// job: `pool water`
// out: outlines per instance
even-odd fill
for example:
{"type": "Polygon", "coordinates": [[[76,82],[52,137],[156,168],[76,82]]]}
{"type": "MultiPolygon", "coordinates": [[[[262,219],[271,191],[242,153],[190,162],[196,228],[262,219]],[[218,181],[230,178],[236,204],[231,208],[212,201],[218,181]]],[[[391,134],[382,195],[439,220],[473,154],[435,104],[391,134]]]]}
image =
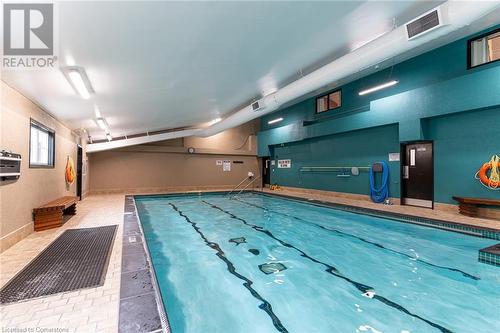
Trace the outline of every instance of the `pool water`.
{"type": "Polygon", "coordinates": [[[500,268],[477,262],[478,250],[496,243],[491,240],[339,210],[283,198],[255,193],[247,193],[231,199],[224,195],[136,197],[136,204],[170,324],[173,333],[224,332],[308,332],[398,332],[497,332],[500,327],[500,268]]]}

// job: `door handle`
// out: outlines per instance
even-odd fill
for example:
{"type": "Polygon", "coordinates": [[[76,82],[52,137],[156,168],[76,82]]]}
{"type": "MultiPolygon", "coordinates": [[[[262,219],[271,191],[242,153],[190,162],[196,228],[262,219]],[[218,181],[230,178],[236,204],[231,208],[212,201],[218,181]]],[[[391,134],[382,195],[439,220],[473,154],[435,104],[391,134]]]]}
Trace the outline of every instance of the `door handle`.
{"type": "Polygon", "coordinates": [[[409,179],[409,167],[408,165],[404,165],[403,168],[403,179],[409,179]]]}

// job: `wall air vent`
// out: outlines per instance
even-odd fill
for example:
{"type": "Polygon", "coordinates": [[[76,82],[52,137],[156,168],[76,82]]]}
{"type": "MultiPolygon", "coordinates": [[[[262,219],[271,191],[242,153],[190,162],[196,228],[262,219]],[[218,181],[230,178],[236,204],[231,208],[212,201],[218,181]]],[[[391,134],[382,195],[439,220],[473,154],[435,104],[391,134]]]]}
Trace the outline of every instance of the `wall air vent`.
{"type": "Polygon", "coordinates": [[[251,106],[253,111],[258,111],[262,109],[263,107],[263,103],[261,101],[257,101],[251,104],[251,106]]]}
{"type": "Polygon", "coordinates": [[[427,13],[422,15],[414,20],[406,24],[407,36],[408,40],[414,39],[439,27],[443,25],[441,14],[439,8],[437,8],[427,13]]]}

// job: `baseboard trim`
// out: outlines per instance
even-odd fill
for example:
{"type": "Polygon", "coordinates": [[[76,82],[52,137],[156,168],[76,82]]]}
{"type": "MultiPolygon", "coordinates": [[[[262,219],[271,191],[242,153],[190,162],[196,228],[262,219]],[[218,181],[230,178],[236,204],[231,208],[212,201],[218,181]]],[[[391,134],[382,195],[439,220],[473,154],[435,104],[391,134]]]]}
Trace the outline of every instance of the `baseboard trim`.
{"type": "Polygon", "coordinates": [[[4,252],[6,250],[14,245],[26,237],[33,232],[34,232],[34,222],[30,222],[19,228],[0,238],[0,253],[4,252]]]}
{"type": "Polygon", "coordinates": [[[429,200],[425,200],[410,198],[402,198],[401,201],[402,204],[407,205],[420,207],[427,208],[433,208],[433,201],[429,200]]]}

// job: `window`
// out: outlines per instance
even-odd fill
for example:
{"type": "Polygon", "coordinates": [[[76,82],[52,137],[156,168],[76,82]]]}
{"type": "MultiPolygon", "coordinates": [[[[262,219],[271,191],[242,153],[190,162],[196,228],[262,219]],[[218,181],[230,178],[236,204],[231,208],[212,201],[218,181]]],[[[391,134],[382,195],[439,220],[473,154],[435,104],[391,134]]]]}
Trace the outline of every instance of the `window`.
{"type": "Polygon", "coordinates": [[[316,99],[316,113],[320,113],[323,112],[328,111],[328,96],[323,96],[316,99]]]}
{"type": "Polygon", "coordinates": [[[333,109],[337,108],[341,106],[341,91],[339,90],[329,94],[329,109],[333,109]]]}
{"type": "Polygon", "coordinates": [[[55,132],[52,130],[33,120],[31,120],[30,131],[30,167],[33,168],[41,167],[50,168],[54,167],[55,138],[55,132]]]}
{"type": "Polygon", "coordinates": [[[478,38],[468,41],[468,67],[470,68],[482,65],[488,63],[500,60],[500,29],[481,36],[478,38]]]}
{"type": "Polygon", "coordinates": [[[326,95],[316,98],[316,113],[321,113],[330,110],[338,108],[341,106],[341,90],[338,90],[326,95]]]}

